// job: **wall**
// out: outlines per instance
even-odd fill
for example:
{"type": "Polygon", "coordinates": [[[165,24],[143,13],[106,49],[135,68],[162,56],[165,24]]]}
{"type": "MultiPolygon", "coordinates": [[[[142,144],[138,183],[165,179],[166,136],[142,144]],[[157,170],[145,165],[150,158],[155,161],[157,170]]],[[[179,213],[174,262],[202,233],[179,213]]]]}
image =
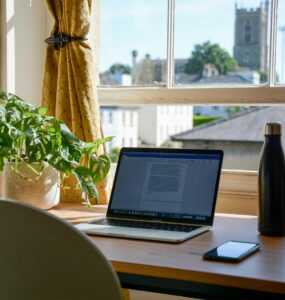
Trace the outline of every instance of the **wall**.
{"type": "Polygon", "coordinates": [[[139,139],[140,139],[142,143],[156,145],[157,135],[157,109],[156,105],[145,105],[138,110],[138,121],[139,139]]]}
{"type": "Polygon", "coordinates": [[[106,138],[110,136],[114,137],[112,141],[106,144],[107,151],[109,152],[111,148],[120,148],[124,146],[127,147],[137,147],[138,141],[138,120],[137,111],[138,110],[122,106],[118,107],[109,106],[105,106],[100,109],[101,120],[103,129],[103,133],[106,138]],[[126,120],[123,123],[123,117],[126,120]]]}
{"type": "Polygon", "coordinates": [[[257,170],[258,168],[259,161],[262,143],[245,142],[222,142],[216,141],[200,142],[196,142],[188,141],[183,143],[183,147],[186,148],[214,149],[220,149],[224,150],[223,169],[248,170],[257,170]]]}
{"type": "Polygon", "coordinates": [[[139,116],[139,138],[143,144],[148,144],[156,146],[159,146],[167,140],[169,139],[169,136],[192,128],[193,120],[193,107],[186,105],[145,105],[140,108],[138,112],[139,116]]]}
{"type": "Polygon", "coordinates": [[[159,146],[167,140],[168,140],[170,136],[193,128],[193,107],[186,105],[169,105],[167,106],[157,106],[157,119],[156,128],[157,132],[156,145],[159,146]]]}
{"type": "Polygon", "coordinates": [[[43,72],[45,49],[46,45],[44,41],[48,34],[51,23],[46,6],[45,1],[15,0],[1,0],[1,7],[2,14],[1,21],[1,46],[2,50],[1,61],[1,89],[17,94],[23,98],[30,101],[38,106],[41,101],[41,95],[43,72]]]}

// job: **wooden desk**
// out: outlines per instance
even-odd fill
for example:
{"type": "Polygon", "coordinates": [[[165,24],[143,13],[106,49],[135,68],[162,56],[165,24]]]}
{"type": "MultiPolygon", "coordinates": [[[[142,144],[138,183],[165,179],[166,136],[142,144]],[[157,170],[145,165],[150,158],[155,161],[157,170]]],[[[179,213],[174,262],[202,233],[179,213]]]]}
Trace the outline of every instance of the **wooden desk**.
{"type": "MultiPolygon", "coordinates": [[[[171,294],[206,298],[253,299],[285,299],[285,238],[273,238],[260,236],[257,231],[257,219],[251,216],[223,215],[216,215],[214,226],[212,230],[180,244],[175,244],[92,236],[91,238],[112,263],[120,278],[122,286],[126,288],[154,291],[171,294]],[[228,240],[237,240],[261,243],[261,250],[241,263],[235,264],[231,263],[203,261],[202,253],[228,240]]],[[[104,214],[106,207],[102,206],[89,210],[74,204],[66,204],[50,211],[68,220],[74,222],[92,218],[94,214],[98,216],[104,214]]]]}

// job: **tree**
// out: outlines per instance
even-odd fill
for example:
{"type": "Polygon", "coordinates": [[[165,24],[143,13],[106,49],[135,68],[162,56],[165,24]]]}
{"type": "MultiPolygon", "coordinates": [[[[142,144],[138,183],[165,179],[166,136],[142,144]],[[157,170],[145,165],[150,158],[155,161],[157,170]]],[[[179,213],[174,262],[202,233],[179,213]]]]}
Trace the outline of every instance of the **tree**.
{"type": "Polygon", "coordinates": [[[128,65],[124,65],[120,63],[116,63],[114,64],[110,67],[110,71],[113,75],[114,74],[117,72],[123,74],[130,74],[131,72],[131,67],[128,65]]]}
{"type": "Polygon", "coordinates": [[[111,148],[109,153],[108,154],[109,158],[110,158],[112,163],[117,163],[118,161],[120,150],[120,148],[116,147],[112,148],[111,148]]]}
{"type": "Polygon", "coordinates": [[[267,72],[263,71],[261,71],[259,72],[260,78],[260,83],[266,83],[268,81],[268,77],[267,72]]]}
{"type": "Polygon", "coordinates": [[[237,65],[237,61],[229,55],[228,52],[223,49],[217,44],[212,44],[208,41],[202,44],[195,45],[190,58],[185,66],[185,72],[188,74],[195,74],[202,75],[203,69],[205,64],[211,64],[215,65],[219,72],[219,74],[224,74],[235,69],[237,65]]]}

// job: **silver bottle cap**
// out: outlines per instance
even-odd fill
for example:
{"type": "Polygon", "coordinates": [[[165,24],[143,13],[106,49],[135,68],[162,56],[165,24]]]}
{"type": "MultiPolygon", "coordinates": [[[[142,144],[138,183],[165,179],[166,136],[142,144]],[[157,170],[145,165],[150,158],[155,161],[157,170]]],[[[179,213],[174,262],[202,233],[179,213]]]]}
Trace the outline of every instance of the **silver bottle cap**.
{"type": "Polygon", "coordinates": [[[266,123],[264,126],[264,135],[281,135],[282,133],[282,124],[278,122],[274,122],[276,123],[266,123]]]}

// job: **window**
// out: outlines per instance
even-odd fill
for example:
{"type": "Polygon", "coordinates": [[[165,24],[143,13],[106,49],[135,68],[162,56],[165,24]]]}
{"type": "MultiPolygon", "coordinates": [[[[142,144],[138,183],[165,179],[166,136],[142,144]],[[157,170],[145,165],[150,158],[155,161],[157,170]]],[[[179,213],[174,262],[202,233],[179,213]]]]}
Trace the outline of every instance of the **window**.
{"type": "Polygon", "coordinates": [[[122,112],[122,125],[125,126],[126,126],[126,113],[124,112],[122,112]]]}
{"type": "Polygon", "coordinates": [[[130,126],[133,127],[134,125],[134,119],[133,121],[134,117],[134,113],[132,112],[130,112],[130,126]]]}
{"type": "Polygon", "coordinates": [[[248,21],[245,26],[245,42],[248,43],[251,41],[251,27],[248,21]]]}
{"type": "MultiPolygon", "coordinates": [[[[101,19],[100,28],[102,49],[100,59],[100,73],[99,100],[101,104],[116,105],[138,105],[139,128],[141,109],[146,111],[142,122],[144,129],[164,137],[163,146],[174,132],[179,134],[192,128],[192,119],[200,114],[202,118],[207,118],[219,124],[218,119],[238,113],[245,114],[255,106],[278,104],[285,104],[285,68],[284,64],[285,22],[285,0],[262,0],[251,0],[240,2],[233,0],[161,0],[157,1],[145,0],[138,0],[135,5],[129,0],[122,2],[104,0],[101,9],[101,19]],[[130,75],[129,84],[122,81],[104,82],[104,74],[116,63],[123,65],[114,69],[122,75],[130,75]],[[157,130],[151,129],[149,119],[160,124],[157,130]],[[117,46],[108,46],[107,40],[114,36],[113,42],[117,42],[117,46]],[[213,53],[224,59],[220,66],[213,53]],[[197,69],[197,59],[206,56],[197,69]],[[129,74],[125,69],[126,65],[130,66],[129,74]],[[113,53],[103,50],[110,48],[113,53]],[[160,107],[155,115],[156,107],[160,107]]],[[[173,142],[166,145],[173,146],[173,142]]],[[[242,153],[241,148],[236,151],[242,153]]],[[[198,123],[202,120],[193,120],[198,123]]],[[[146,142],[146,138],[140,140],[146,142]]]]}
{"type": "MultiPolygon", "coordinates": [[[[224,86],[219,82],[202,86],[183,84],[183,80],[175,80],[175,69],[184,69],[175,63],[176,58],[183,57],[187,59],[193,47],[187,43],[203,33],[203,38],[194,40],[195,44],[208,40],[219,43],[220,39],[226,41],[222,32],[231,31],[228,44],[221,44],[221,47],[233,52],[233,45],[235,36],[233,26],[235,18],[235,9],[243,9],[235,6],[235,0],[224,1],[170,0],[151,1],[147,0],[131,1],[118,1],[104,0],[101,6],[101,21],[100,25],[101,41],[100,74],[104,73],[114,62],[120,62],[131,65],[132,59],[132,49],[136,48],[145,54],[150,54],[150,58],[156,64],[156,58],[165,59],[166,81],[160,82],[159,87],[155,87],[153,83],[139,85],[132,83],[135,87],[128,86],[121,88],[105,86],[103,80],[99,92],[100,104],[130,104],[158,103],[173,104],[218,104],[228,103],[255,104],[284,103],[285,87],[275,79],[284,77],[281,68],[282,63],[276,64],[275,61],[281,62],[282,58],[281,52],[283,31],[279,30],[285,17],[284,0],[280,0],[278,8],[275,0],[262,2],[263,8],[268,4],[268,23],[266,27],[266,37],[268,54],[264,54],[268,70],[264,80],[259,84],[254,84],[254,74],[246,74],[253,79],[253,83],[231,83],[224,86]],[[217,26],[212,30],[210,20],[218,20],[225,16],[219,23],[221,27],[217,26]],[[190,16],[196,14],[196,19],[191,21],[190,16]],[[183,18],[187,18],[187,23],[182,24],[183,18]],[[112,42],[108,43],[112,37],[116,37],[112,42]],[[178,52],[184,48],[186,53],[178,52]],[[135,41],[129,42],[134,35],[135,41]],[[160,45],[153,50],[154,45],[160,45]],[[214,37],[220,36],[219,41],[214,37]],[[122,26],[115,26],[121,22],[122,26]],[[153,38],[158,39],[155,44],[153,38]],[[222,15],[223,11],[228,13],[222,15]],[[116,49],[116,56],[113,55],[116,49]],[[275,72],[279,75],[274,76],[275,72]]],[[[244,9],[250,11],[251,8],[258,9],[261,1],[253,0],[248,0],[244,9]]],[[[249,52],[244,48],[244,56],[249,53],[255,57],[256,47],[249,52]]]]}
{"type": "Polygon", "coordinates": [[[111,124],[113,123],[113,116],[112,111],[109,111],[108,114],[108,123],[111,124]]]}
{"type": "Polygon", "coordinates": [[[277,15],[278,15],[277,22],[277,36],[276,57],[276,66],[275,79],[278,85],[279,84],[285,84],[285,24],[284,20],[285,16],[285,1],[281,0],[278,4],[278,8],[277,15]]]}
{"type": "Polygon", "coordinates": [[[165,84],[166,76],[167,34],[167,1],[163,0],[149,1],[151,0],[138,0],[134,1],[130,0],[123,1],[117,0],[104,0],[100,2],[101,9],[100,20],[100,51],[102,55],[100,58],[100,80],[101,84],[122,86],[127,85],[132,85],[145,86],[143,85],[157,86],[165,84]]]}

